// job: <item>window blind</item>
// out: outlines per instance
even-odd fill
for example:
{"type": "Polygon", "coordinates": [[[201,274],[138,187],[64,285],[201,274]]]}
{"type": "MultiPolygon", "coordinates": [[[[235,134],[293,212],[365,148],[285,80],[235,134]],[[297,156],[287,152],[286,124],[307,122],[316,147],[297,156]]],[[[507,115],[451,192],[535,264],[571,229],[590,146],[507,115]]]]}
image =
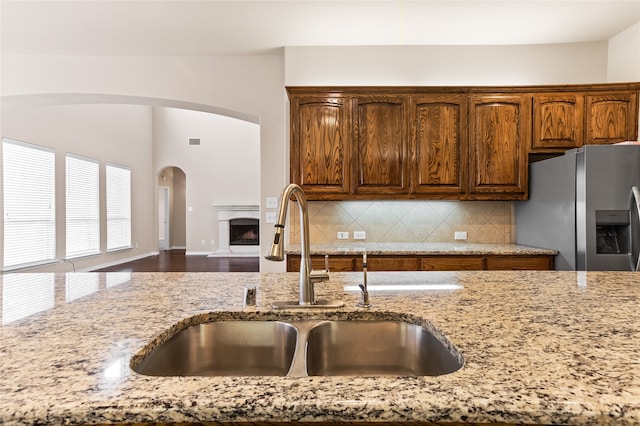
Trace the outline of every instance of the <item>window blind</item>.
{"type": "Polygon", "coordinates": [[[107,228],[107,250],[117,250],[131,247],[131,173],[130,169],[120,166],[107,164],[106,168],[107,228]]]}
{"type": "Polygon", "coordinates": [[[55,254],[55,152],[51,149],[4,138],[3,142],[4,240],[4,254],[3,265],[5,270],[25,266],[54,261],[55,254]]]}
{"type": "Polygon", "coordinates": [[[66,158],[66,258],[72,258],[100,253],[100,225],[99,196],[99,165],[97,161],[68,154],[66,158]]]}

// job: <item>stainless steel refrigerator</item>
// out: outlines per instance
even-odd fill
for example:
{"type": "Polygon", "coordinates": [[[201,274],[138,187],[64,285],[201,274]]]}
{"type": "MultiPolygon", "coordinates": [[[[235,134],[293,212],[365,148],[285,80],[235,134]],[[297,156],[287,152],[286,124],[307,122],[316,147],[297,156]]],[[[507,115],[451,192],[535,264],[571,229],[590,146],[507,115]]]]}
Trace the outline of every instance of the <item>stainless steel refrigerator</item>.
{"type": "Polygon", "coordinates": [[[560,253],[555,259],[555,270],[638,270],[638,256],[640,248],[640,225],[639,221],[640,199],[640,145],[590,145],[568,151],[561,156],[536,162],[530,164],[529,200],[516,203],[516,239],[518,244],[555,249],[560,253]]]}

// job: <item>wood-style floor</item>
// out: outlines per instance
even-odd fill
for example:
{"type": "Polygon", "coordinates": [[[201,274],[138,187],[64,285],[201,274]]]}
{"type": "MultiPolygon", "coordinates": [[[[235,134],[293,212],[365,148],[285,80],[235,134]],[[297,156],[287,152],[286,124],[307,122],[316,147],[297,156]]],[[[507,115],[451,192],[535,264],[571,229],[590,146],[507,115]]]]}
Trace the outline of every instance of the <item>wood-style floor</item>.
{"type": "Polygon", "coordinates": [[[166,250],[155,256],[151,256],[133,261],[95,270],[95,272],[259,272],[259,257],[210,257],[198,255],[185,256],[185,250],[166,250]]]}

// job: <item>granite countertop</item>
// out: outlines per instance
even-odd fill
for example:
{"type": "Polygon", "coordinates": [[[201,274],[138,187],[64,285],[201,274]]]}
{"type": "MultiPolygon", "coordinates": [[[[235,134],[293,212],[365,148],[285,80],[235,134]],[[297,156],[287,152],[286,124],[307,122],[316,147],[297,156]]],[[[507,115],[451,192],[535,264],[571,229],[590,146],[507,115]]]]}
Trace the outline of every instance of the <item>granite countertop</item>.
{"type": "Polygon", "coordinates": [[[380,272],[368,274],[373,308],[366,310],[356,307],[359,293],[348,289],[362,281],[361,273],[333,273],[329,282],[316,285],[319,298],[342,299],[347,305],[337,309],[274,311],[269,304],[276,300],[297,298],[297,273],[124,273],[14,274],[2,276],[2,325],[0,329],[0,424],[141,422],[256,421],[434,421],[587,424],[640,424],[640,286],[638,275],[627,272],[477,271],[473,272],[380,272]],[[229,318],[351,318],[356,315],[432,324],[464,356],[465,366],[451,374],[434,377],[151,377],[132,372],[129,361],[151,341],[171,327],[197,315],[199,321],[229,318]],[[258,292],[257,307],[243,307],[243,288],[255,284],[258,292]],[[458,284],[464,288],[455,290],[428,290],[432,284],[458,284]],[[376,290],[382,284],[394,285],[391,290],[376,290]]]}
{"type": "MultiPolygon", "coordinates": [[[[453,243],[403,243],[348,242],[332,244],[313,244],[310,251],[312,255],[338,255],[361,254],[366,251],[370,255],[557,255],[559,251],[555,250],[514,244],[453,243]]],[[[300,244],[292,244],[286,248],[286,254],[300,254],[300,244]]]]}

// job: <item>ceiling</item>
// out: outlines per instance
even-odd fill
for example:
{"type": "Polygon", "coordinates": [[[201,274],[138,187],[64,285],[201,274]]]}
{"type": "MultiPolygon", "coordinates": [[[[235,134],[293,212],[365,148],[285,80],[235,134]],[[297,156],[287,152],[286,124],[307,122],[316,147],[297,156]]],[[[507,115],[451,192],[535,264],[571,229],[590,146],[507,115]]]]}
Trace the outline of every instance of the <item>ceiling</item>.
{"type": "Polygon", "coordinates": [[[340,0],[228,1],[206,0],[195,1],[111,0],[94,1],[84,0],[58,1],[2,0],[0,4],[0,48],[3,53],[127,56],[184,56],[235,55],[277,53],[283,46],[442,45],[544,44],[606,41],[640,20],[640,0],[624,1],[526,1],[512,0],[492,1],[476,0],[466,1],[340,0]]]}

